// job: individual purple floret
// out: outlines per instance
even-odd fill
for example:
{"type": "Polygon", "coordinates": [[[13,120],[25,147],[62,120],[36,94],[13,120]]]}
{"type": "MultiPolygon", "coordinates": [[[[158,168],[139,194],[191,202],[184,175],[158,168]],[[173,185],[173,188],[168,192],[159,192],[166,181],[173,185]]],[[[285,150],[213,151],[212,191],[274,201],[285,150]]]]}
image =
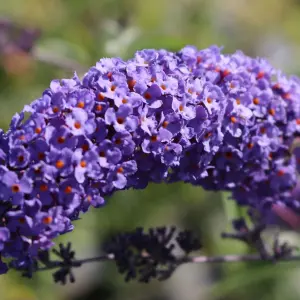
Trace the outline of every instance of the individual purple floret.
{"type": "MultiPolygon", "coordinates": [[[[160,50],[143,50],[136,53],[133,59],[124,62],[121,58],[102,59],[86,73],[81,81],[76,75],[71,79],[54,80],[40,98],[27,105],[21,113],[13,116],[8,132],[0,132],[0,256],[14,262],[10,265],[20,265],[26,256],[26,263],[34,260],[40,250],[46,250],[52,247],[54,238],[73,229],[72,221],[91,207],[102,207],[105,203],[105,198],[116,191],[130,188],[143,189],[151,182],[175,182],[182,181],[216,191],[225,190],[230,191],[237,204],[251,206],[262,213],[276,203],[300,210],[292,192],[297,180],[300,159],[299,148],[293,145],[300,133],[300,80],[295,77],[287,77],[260,58],[254,59],[237,52],[231,55],[224,55],[216,45],[201,51],[189,45],[176,53],[160,50]]],[[[7,266],[0,260],[0,273],[7,272],[7,266]]]]}

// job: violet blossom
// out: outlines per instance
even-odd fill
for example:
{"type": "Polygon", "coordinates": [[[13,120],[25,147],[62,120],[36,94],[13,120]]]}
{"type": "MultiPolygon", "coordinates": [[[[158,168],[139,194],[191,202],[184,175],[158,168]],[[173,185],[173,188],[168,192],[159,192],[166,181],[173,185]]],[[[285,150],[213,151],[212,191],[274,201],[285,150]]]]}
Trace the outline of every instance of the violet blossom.
{"type": "Polygon", "coordinates": [[[40,249],[46,250],[53,246],[52,239],[73,229],[72,221],[91,207],[102,207],[105,203],[105,198],[116,191],[130,188],[143,189],[151,182],[177,182],[182,181],[216,191],[228,190],[239,205],[247,205],[262,212],[270,201],[274,204],[280,203],[296,210],[300,209],[292,193],[297,181],[297,173],[300,169],[299,147],[293,145],[300,132],[300,81],[294,77],[288,77],[272,68],[265,60],[251,58],[238,51],[231,55],[222,54],[219,48],[215,46],[202,50],[188,46],[176,53],[160,50],[143,50],[136,53],[133,59],[126,61],[118,58],[102,59],[84,75],[81,81],[75,73],[73,79],[54,80],[41,96],[13,117],[8,131],[0,133],[0,274],[8,270],[1,257],[11,259],[17,266],[29,254],[31,262],[40,249]],[[24,121],[24,112],[30,113],[28,119],[24,121]]]}

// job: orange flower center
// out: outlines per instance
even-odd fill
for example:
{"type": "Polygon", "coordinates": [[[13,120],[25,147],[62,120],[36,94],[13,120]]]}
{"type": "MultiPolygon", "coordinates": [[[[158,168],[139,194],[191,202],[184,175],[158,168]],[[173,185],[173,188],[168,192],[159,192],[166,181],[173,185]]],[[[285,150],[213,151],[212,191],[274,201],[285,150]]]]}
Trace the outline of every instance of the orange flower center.
{"type": "Polygon", "coordinates": [[[87,164],[86,161],[82,160],[80,163],[80,166],[83,168],[85,168],[87,164]]]}
{"type": "Polygon", "coordinates": [[[265,74],[263,71],[261,71],[257,74],[256,78],[259,79],[263,78],[265,74]]]}
{"type": "Polygon", "coordinates": [[[207,139],[213,134],[211,132],[207,132],[204,136],[205,139],[207,139]]]}
{"type": "Polygon", "coordinates": [[[83,146],[81,147],[84,152],[88,151],[89,149],[89,145],[87,144],[83,144],[85,145],[81,145],[83,146]]]}
{"type": "Polygon", "coordinates": [[[128,80],[127,83],[130,90],[133,91],[133,89],[136,83],[136,80],[132,79],[130,80],[128,80]]]}
{"type": "Polygon", "coordinates": [[[254,144],[252,143],[248,143],[247,145],[248,149],[252,149],[254,146],[254,144]]]}
{"type": "Polygon", "coordinates": [[[154,135],[152,136],[151,137],[151,142],[156,142],[157,141],[157,137],[158,136],[154,135]]]}
{"type": "Polygon", "coordinates": [[[279,177],[284,175],[286,173],[282,170],[280,170],[277,172],[277,176],[279,176],[279,177]]]}
{"type": "Polygon", "coordinates": [[[118,116],[117,121],[119,124],[123,124],[124,122],[124,118],[120,117],[119,118],[118,116]]]}
{"type": "Polygon", "coordinates": [[[98,93],[97,97],[99,101],[103,101],[105,98],[105,97],[102,93],[98,93]]]}
{"type": "Polygon", "coordinates": [[[168,121],[164,121],[162,125],[163,128],[166,128],[168,126],[169,122],[168,121]]]}
{"type": "Polygon", "coordinates": [[[38,134],[40,134],[42,130],[42,128],[38,127],[35,129],[35,133],[38,134]]]}
{"type": "Polygon", "coordinates": [[[237,121],[237,120],[233,115],[231,118],[230,116],[230,120],[232,123],[236,123],[237,121]]]}
{"type": "Polygon", "coordinates": [[[78,108],[84,108],[85,104],[83,101],[79,101],[77,105],[78,108]]]}
{"type": "Polygon", "coordinates": [[[64,167],[64,162],[61,160],[56,161],[56,165],[55,163],[56,167],[56,168],[60,169],[64,167]]]}
{"type": "Polygon", "coordinates": [[[261,129],[260,127],[260,132],[261,134],[265,134],[266,132],[266,128],[262,127],[261,129]]]}
{"type": "Polygon", "coordinates": [[[47,184],[43,184],[40,186],[40,190],[43,192],[45,192],[49,189],[48,188],[47,184]]]}
{"type": "Polygon", "coordinates": [[[71,186],[67,186],[64,191],[67,195],[68,194],[72,192],[72,187],[71,186]]]}
{"type": "Polygon", "coordinates": [[[39,160],[43,160],[45,158],[45,154],[43,152],[40,152],[39,154],[38,152],[38,156],[39,160]]]}
{"type": "Polygon", "coordinates": [[[60,144],[63,144],[65,141],[65,137],[61,136],[57,138],[57,142],[60,144]]]}
{"type": "Polygon", "coordinates": [[[55,106],[52,108],[52,109],[54,113],[58,113],[59,111],[59,107],[55,106]]]}
{"type": "Polygon", "coordinates": [[[20,188],[18,184],[13,184],[11,188],[13,193],[18,193],[20,190],[20,188]]]}
{"type": "Polygon", "coordinates": [[[45,225],[50,225],[48,224],[52,223],[53,219],[51,216],[47,216],[43,218],[42,221],[45,225]]]}
{"type": "Polygon", "coordinates": [[[222,76],[225,77],[229,75],[230,73],[230,71],[226,69],[226,71],[225,69],[222,73],[222,76]]]}
{"type": "Polygon", "coordinates": [[[115,140],[115,144],[120,145],[122,142],[123,141],[119,138],[118,138],[115,140]]]}
{"type": "Polygon", "coordinates": [[[96,111],[101,112],[103,108],[102,109],[102,105],[98,104],[97,106],[96,104],[96,111]]]}
{"type": "Polygon", "coordinates": [[[150,100],[151,98],[151,94],[148,92],[147,91],[144,95],[144,97],[146,100],[150,100]]]}
{"type": "Polygon", "coordinates": [[[120,166],[117,170],[117,173],[123,173],[124,171],[125,170],[121,167],[120,166]]]}
{"type": "Polygon", "coordinates": [[[25,219],[24,217],[20,217],[18,220],[20,224],[24,224],[26,220],[25,219]]]}
{"type": "Polygon", "coordinates": [[[271,108],[270,110],[269,108],[269,114],[272,116],[276,115],[275,114],[275,109],[271,108]]]}
{"type": "Polygon", "coordinates": [[[41,172],[41,168],[38,168],[34,170],[35,175],[36,174],[40,174],[41,172]]]}
{"type": "Polygon", "coordinates": [[[76,129],[80,129],[81,127],[81,123],[77,121],[77,122],[74,123],[74,126],[76,129]]]}
{"type": "Polygon", "coordinates": [[[108,79],[111,80],[113,74],[111,73],[113,72],[108,72],[107,75],[108,79]]]}

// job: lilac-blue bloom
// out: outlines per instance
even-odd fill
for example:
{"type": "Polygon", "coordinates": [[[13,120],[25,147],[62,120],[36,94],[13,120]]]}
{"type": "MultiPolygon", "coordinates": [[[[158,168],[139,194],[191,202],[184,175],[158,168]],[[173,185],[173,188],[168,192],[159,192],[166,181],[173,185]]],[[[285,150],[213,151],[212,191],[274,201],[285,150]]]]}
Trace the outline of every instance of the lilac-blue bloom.
{"type": "Polygon", "coordinates": [[[73,171],[72,159],[73,153],[71,149],[65,148],[61,150],[57,150],[56,148],[52,147],[49,153],[48,159],[49,163],[53,165],[55,168],[58,175],[65,177],[71,174],[73,171]]]}
{"type": "MultiPolygon", "coordinates": [[[[104,199],[115,191],[130,188],[145,188],[149,182],[172,182],[183,181],[215,191],[229,190],[238,204],[250,206],[264,213],[265,204],[280,202],[300,211],[292,194],[299,170],[300,153],[299,146],[294,146],[300,131],[300,80],[296,77],[288,77],[277,71],[264,60],[250,58],[239,52],[229,55],[221,53],[221,49],[215,46],[201,50],[190,45],[176,53],[152,49],[139,51],[128,62],[118,58],[102,59],[84,75],[81,81],[76,74],[72,79],[54,80],[40,98],[25,106],[22,112],[14,115],[7,133],[0,130],[0,219],[4,220],[0,230],[14,233],[1,241],[0,255],[14,259],[16,265],[31,263],[26,257],[34,258],[40,249],[48,249],[53,246],[52,239],[73,229],[72,221],[91,206],[100,207],[104,205],[104,199]],[[30,115],[25,120],[25,113],[30,115]],[[13,206],[6,211],[8,205],[13,206]]],[[[7,266],[0,261],[0,272],[6,272],[7,266]]]]}
{"type": "Polygon", "coordinates": [[[29,194],[32,190],[32,180],[24,176],[20,179],[18,178],[17,174],[11,171],[9,171],[3,175],[2,180],[2,181],[6,187],[7,188],[3,191],[6,195],[6,199],[11,199],[13,204],[16,205],[22,205],[24,201],[24,194],[29,194]]]}
{"type": "Polygon", "coordinates": [[[101,178],[101,169],[98,163],[98,156],[96,151],[94,150],[90,150],[86,151],[83,155],[83,150],[79,148],[74,153],[73,157],[73,161],[76,163],[74,175],[78,183],[82,183],[88,178],[92,178],[94,179],[101,178]]]}
{"type": "Polygon", "coordinates": [[[12,148],[9,154],[9,166],[15,169],[19,169],[23,168],[27,166],[30,160],[30,154],[23,146],[20,146],[12,148]]]}

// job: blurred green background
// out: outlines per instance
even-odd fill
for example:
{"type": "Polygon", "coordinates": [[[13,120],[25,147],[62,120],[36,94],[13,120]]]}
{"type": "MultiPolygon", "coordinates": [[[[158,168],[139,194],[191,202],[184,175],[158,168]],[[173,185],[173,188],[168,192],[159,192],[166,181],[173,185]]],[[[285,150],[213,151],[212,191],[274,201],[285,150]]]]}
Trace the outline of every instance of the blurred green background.
{"type": "MultiPolygon", "coordinates": [[[[0,56],[0,127],[6,129],[14,112],[21,110],[25,104],[38,97],[53,78],[67,78],[72,76],[72,71],[76,68],[81,76],[101,57],[119,56],[125,59],[131,57],[136,50],[146,48],[165,48],[175,51],[188,44],[193,44],[201,48],[216,44],[225,47],[224,52],[231,52],[240,49],[250,56],[265,56],[277,67],[294,74],[300,73],[300,0],[158,0],[25,0],[0,0],[0,17],[8,18],[22,26],[41,29],[41,36],[35,46],[33,54],[11,53],[0,56]]],[[[126,284],[111,263],[86,265],[75,271],[77,282],[62,287],[53,283],[50,272],[36,274],[33,280],[24,279],[12,272],[0,278],[0,300],[64,300],[105,299],[118,300],[134,299],[145,300],[194,300],[199,299],[253,300],[300,299],[300,264],[296,262],[277,265],[268,265],[257,263],[245,263],[221,265],[187,265],[180,267],[169,281],[146,284],[130,283],[126,284]]],[[[170,185],[151,185],[144,191],[128,191],[117,194],[109,200],[107,206],[99,210],[92,210],[75,224],[77,229],[60,240],[73,242],[78,258],[93,256],[99,253],[103,239],[111,234],[141,226],[146,227],[175,224],[182,228],[192,229],[201,236],[205,246],[203,252],[208,255],[244,253],[249,250],[237,242],[220,240],[219,233],[230,226],[229,218],[235,215],[234,203],[222,201],[227,195],[205,192],[201,189],[182,184],[170,185]]],[[[299,244],[299,236],[287,233],[282,237],[299,244]]]]}

